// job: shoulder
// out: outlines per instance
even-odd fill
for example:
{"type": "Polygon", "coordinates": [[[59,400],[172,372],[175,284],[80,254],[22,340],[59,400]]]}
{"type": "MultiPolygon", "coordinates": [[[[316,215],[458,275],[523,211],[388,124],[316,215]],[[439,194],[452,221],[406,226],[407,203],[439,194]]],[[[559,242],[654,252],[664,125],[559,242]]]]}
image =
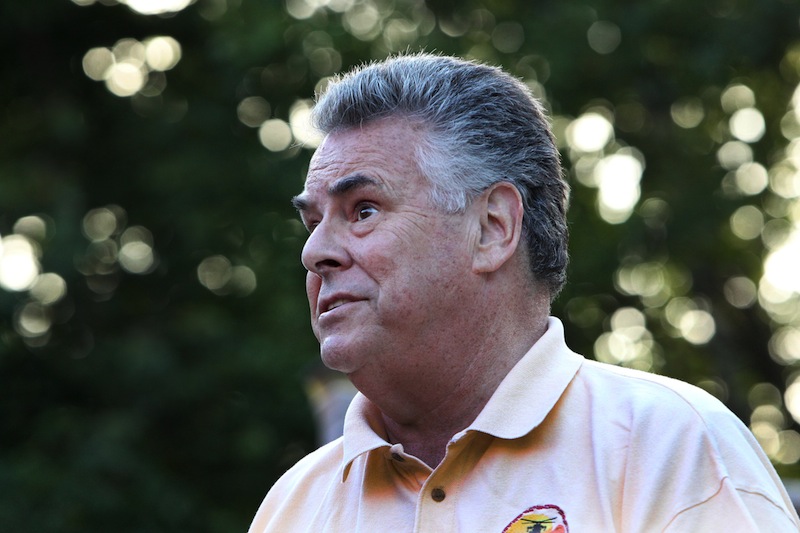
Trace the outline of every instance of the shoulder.
{"type": "Polygon", "coordinates": [[[582,366],[577,376],[576,385],[585,389],[585,393],[596,399],[629,413],[633,416],[656,416],[663,415],[674,421],[676,417],[704,424],[721,419],[731,419],[739,422],[733,413],[718,399],[700,388],[682,381],[664,376],[587,360],[582,366]]]}
{"type": "Polygon", "coordinates": [[[341,477],[343,453],[343,441],[341,437],[310,453],[301,459],[279,478],[268,495],[280,492],[284,493],[290,490],[295,490],[299,487],[311,488],[308,486],[322,481],[326,481],[338,474],[341,482],[341,477]]]}
{"type": "Polygon", "coordinates": [[[298,530],[303,530],[303,517],[307,514],[313,514],[319,503],[336,483],[341,481],[341,464],[343,452],[342,439],[340,438],[312,452],[299,461],[277,480],[262,502],[250,526],[249,533],[276,532],[298,530]]]}
{"type": "Polygon", "coordinates": [[[641,516],[642,523],[655,523],[659,513],[674,517],[686,512],[688,516],[748,516],[750,507],[764,511],[761,523],[778,523],[795,520],[791,504],[774,469],[747,426],[720,401],[700,388],[675,379],[586,360],[571,386],[579,401],[588,407],[595,418],[592,425],[616,436],[617,450],[626,456],[625,485],[631,503],[631,515],[641,516]],[[641,497],[660,495],[655,505],[642,505],[641,497]]]}
{"type": "Polygon", "coordinates": [[[606,427],[619,443],[625,446],[633,457],[641,455],[643,460],[657,458],[705,461],[716,466],[718,476],[732,475],[732,470],[741,470],[746,465],[751,474],[766,468],[771,471],[768,460],[750,431],[739,418],[719,400],[700,388],[672,378],[586,360],[569,391],[579,403],[589,406],[596,427],[606,427]]]}
{"type": "Polygon", "coordinates": [[[626,461],[625,485],[638,503],[644,495],[657,495],[660,503],[654,507],[676,514],[697,507],[695,513],[744,513],[748,506],[747,502],[756,499],[767,509],[775,510],[780,520],[793,520],[791,504],[773,467],[748,428],[721,401],[699,388],[675,379],[586,360],[573,383],[581,402],[586,403],[599,420],[594,421],[595,427],[603,427],[618,437],[618,442],[624,442],[626,461]]]}

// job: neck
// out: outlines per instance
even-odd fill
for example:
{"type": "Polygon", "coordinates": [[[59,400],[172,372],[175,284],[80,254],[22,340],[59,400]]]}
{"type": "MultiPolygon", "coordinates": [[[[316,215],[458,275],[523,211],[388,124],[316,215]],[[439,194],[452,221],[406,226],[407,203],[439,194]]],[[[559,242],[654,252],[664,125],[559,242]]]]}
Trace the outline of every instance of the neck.
{"type": "Polygon", "coordinates": [[[424,376],[409,387],[394,387],[395,396],[382,396],[375,402],[382,412],[385,426],[390,442],[402,443],[406,452],[415,456],[432,468],[438,466],[444,458],[448,443],[454,435],[468,427],[476,419],[507,374],[544,332],[547,326],[547,316],[533,325],[527,321],[526,326],[510,333],[506,327],[483,337],[489,341],[484,350],[472,350],[468,353],[455,354],[460,361],[470,360],[471,364],[459,374],[454,373],[445,377],[424,376]]]}
{"type": "Polygon", "coordinates": [[[405,450],[435,469],[444,458],[448,444],[454,435],[470,426],[484,408],[502,381],[514,366],[546,331],[550,304],[549,295],[528,280],[526,270],[509,268],[481,279],[481,284],[465,300],[481,303],[467,308],[454,309],[449,321],[440,323],[441,327],[420,331],[418,342],[411,349],[417,352],[394,355],[417,363],[404,367],[405,372],[386,372],[368,366],[348,375],[354,385],[381,411],[389,440],[403,445],[405,450]]]}

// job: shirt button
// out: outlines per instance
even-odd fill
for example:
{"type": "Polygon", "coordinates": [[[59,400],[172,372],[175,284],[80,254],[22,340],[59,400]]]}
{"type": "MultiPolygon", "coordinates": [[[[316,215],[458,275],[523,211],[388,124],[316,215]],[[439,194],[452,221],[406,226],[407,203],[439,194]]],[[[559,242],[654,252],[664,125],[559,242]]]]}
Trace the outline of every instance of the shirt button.
{"type": "Polygon", "coordinates": [[[431,492],[431,496],[434,501],[439,502],[443,501],[445,499],[446,495],[445,491],[441,488],[434,488],[431,492]]]}

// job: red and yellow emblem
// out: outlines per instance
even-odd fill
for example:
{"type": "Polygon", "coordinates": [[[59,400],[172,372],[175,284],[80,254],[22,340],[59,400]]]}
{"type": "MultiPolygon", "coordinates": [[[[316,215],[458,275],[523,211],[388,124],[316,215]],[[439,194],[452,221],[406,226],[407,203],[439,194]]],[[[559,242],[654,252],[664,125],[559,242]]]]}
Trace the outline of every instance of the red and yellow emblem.
{"type": "Polygon", "coordinates": [[[513,520],[503,531],[503,533],[569,533],[569,530],[564,512],[558,506],[552,505],[542,505],[529,508],[513,520]]]}

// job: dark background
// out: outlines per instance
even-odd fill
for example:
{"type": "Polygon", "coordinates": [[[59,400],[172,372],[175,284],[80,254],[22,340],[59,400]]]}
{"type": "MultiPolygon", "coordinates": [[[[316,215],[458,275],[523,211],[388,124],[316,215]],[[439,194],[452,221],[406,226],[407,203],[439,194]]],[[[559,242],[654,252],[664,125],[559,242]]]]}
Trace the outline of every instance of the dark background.
{"type": "Polygon", "coordinates": [[[0,530],[41,532],[140,531],[243,532],[275,477],[316,446],[317,431],[305,391],[317,358],[317,345],[309,329],[299,252],[305,237],[288,200],[300,190],[311,149],[298,121],[321,79],[356,64],[407,49],[453,53],[500,65],[529,82],[550,109],[572,186],[570,282],[553,309],[565,322],[570,346],[590,357],[671,375],[702,386],[722,398],[754,431],[786,480],[800,476],[799,382],[800,338],[800,150],[800,128],[792,99],[800,78],[800,5],[788,0],[523,1],[303,0],[199,0],[173,12],[146,15],[144,6],[166,6],[169,2],[43,0],[0,4],[0,454],[0,530]],[[124,89],[113,88],[114,71],[102,67],[92,80],[86,52],[98,48],[134,78],[124,89]],[[170,36],[181,48],[169,66],[146,54],[152,36],[170,36]],[[613,135],[593,148],[580,141],[580,127],[593,117],[600,126],[613,124],[613,135]],[[622,212],[608,214],[603,188],[613,200],[634,191],[622,212]],[[294,140],[272,145],[272,136],[288,131],[291,122],[294,140]],[[609,165],[641,162],[641,176],[609,165]],[[614,193],[615,178],[630,175],[626,186],[614,193]]]}

